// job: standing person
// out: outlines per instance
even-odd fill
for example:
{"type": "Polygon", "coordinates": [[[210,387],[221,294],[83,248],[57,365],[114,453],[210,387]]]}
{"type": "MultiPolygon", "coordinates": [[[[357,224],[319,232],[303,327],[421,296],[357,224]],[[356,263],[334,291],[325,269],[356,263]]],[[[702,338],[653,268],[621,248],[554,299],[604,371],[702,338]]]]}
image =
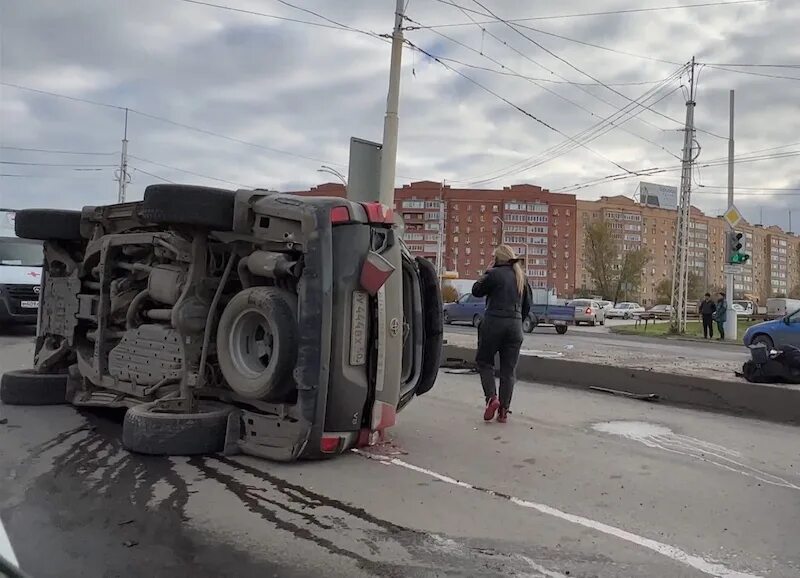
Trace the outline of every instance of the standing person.
{"type": "Polygon", "coordinates": [[[497,422],[506,423],[515,382],[515,372],[523,339],[522,322],[529,314],[531,301],[531,291],[519,260],[512,249],[506,245],[499,245],[494,252],[495,261],[492,267],[473,285],[472,294],[477,297],[486,297],[486,308],[483,321],[479,327],[476,360],[486,401],[484,420],[491,421],[497,413],[497,422]],[[500,396],[498,400],[494,374],[494,359],[498,351],[500,356],[500,396]]]}
{"type": "Polygon", "coordinates": [[[716,305],[716,310],[714,316],[720,337],[717,340],[725,340],[725,332],[724,327],[727,317],[727,311],[726,292],[719,292],[719,298],[716,305]]]}
{"type": "Polygon", "coordinates": [[[699,313],[702,319],[703,331],[704,338],[709,339],[713,338],[713,317],[716,310],[716,307],[714,303],[711,299],[710,293],[706,293],[702,301],[699,306],[699,313]]]}

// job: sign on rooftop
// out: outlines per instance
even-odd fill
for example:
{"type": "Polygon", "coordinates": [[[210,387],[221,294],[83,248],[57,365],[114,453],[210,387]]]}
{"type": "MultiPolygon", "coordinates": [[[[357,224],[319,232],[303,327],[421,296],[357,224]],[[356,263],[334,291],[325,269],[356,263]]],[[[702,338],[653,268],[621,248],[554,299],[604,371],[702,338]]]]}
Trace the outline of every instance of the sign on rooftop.
{"type": "Polygon", "coordinates": [[[644,182],[640,182],[639,187],[639,194],[640,204],[647,206],[677,210],[677,187],[656,184],[644,182]]]}

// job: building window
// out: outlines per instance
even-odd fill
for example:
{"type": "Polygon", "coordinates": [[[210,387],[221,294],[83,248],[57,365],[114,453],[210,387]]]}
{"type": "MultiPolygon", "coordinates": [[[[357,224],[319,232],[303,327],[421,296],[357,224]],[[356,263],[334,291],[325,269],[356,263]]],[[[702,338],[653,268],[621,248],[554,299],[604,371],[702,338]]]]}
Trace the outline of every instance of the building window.
{"type": "Polygon", "coordinates": [[[499,206],[496,204],[494,204],[492,210],[495,213],[499,212],[499,206]]]}
{"type": "Polygon", "coordinates": [[[486,208],[485,205],[480,205],[480,210],[481,212],[485,212],[486,208]]]}
{"type": "MultiPolygon", "coordinates": [[[[558,216],[559,214],[559,210],[556,206],[551,213],[555,216],[558,216]]],[[[567,215],[569,214],[568,212],[567,215]]]]}

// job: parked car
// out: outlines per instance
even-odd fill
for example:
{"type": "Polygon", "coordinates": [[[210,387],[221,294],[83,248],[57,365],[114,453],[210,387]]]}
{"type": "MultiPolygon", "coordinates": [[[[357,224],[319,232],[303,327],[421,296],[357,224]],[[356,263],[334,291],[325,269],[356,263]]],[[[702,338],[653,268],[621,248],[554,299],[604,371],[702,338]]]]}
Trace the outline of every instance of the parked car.
{"type": "Polygon", "coordinates": [[[771,319],[782,318],[792,313],[798,309],[800,309],[800,300],[784,298],[767,298],[767,317],[771,319]]]}
{"type": "Polygon", "coordinates": [[[602,310],[603,309],[606,312],[614,306],[612,305],[614,305],[612,301],[604,300],[599,300],[597,301],[602,310]]]}
{"type": "Polygon", "coordinates": [[[486,306],[486,301],[485,297],[475,297],[470,292],[461,296],[456,302],[444,304],[443,309],[443,319],[445,324],[460,323],[471,323],[475,328],[479,326],[483,319],[486,306]]]}
{"type": "Polygon", "coordinates": [[[783,317],[759,323],[748,328],[745,332],[743,338],[743,342],[745,346],[757,344],[764,344],[769,349],[780,348],[786,345],[791,345],[796,347],[800,347],[800,310],[797,310],[792,313],[783,317]]]}
{"type": "Polygon", "coordinates": [[[742,316],[751,316],[755,314],[756,308],[753,302],[748,300],[735,300],[733,303],[733,308],[737,311],[737,315],[742,316]]]}
{"type": "Polygon", "coordinates": [[[396,414],[413,399],[434,387],[442,346],[442,305],[436,270],[427,260],[413,257],[400,238],[392,210],[378,203],[358,203],[338,198],[302,197],[257,190],[232,191],[183,185],[156,185],[146,188],[143,201],[69,211],[32,209],[16,213],[16,234],[23,238],[44,240],[44,272],[33,370],[5,372],[0,381],[0,401],[7,404],[34,405],[69,402],[76,406],[126,407],[121,443],[131,451],[148,454],[183,455],[237,451],[283,461],[330,456],[367,443],[395,422],[396,414]]]}
{"type": "Polygon", "coordinates": [[[673,309],[671,305],[667,304],[659,304],[654,306],[647,310],[647,313],[651,314],[657,319],[670,319],[672,315],[673,309]]]}
{"type": "Polygon", "coordinates": [[[585,299],[577,299],[568,303],[569,306],[574,307],[575,312],[574,319],[574,324],[577,325],[584,323],[594,326],[598,324],[605,325],[606,312],[597,301],[585,299]]]}
{"type": "Polygon", "coordinates": [[[634,302],[623,302],[616,305],[607,311],[605,316],[609,319],[614,318],[631,319],[636,315],[645,311],[645,308],[639,304],[634,302]]]}

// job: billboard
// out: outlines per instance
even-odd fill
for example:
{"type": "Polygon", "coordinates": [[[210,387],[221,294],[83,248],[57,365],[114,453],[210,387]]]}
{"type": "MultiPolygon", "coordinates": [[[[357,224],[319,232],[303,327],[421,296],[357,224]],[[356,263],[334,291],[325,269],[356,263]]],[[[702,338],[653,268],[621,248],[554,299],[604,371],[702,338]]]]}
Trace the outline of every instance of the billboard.
{"type": "Polygon", "coordinates": [[[639,192],[640,204],[648,206],[677,210],[677,187],[656,184],[644,182],[640,182],[639,187],[639,192]]]}

